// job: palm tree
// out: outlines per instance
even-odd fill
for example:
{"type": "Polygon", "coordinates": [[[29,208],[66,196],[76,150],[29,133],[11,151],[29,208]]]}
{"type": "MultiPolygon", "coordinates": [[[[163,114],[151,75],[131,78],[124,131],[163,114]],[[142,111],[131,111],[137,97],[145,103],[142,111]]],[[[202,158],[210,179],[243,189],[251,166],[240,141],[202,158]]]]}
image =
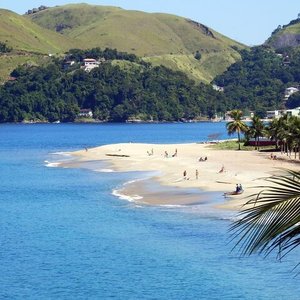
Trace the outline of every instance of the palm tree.
{"type": "MultiPolygon", "coordinates": [[[[300,150],[300,118],[295,116],[291,116],[288,120],[288,124],[290,143],[290,149],[293,150],[294,150],[294,157],[296,160],[297,155],[297,151],[299,154],[300,150]]],[[[300,160],[300,155],[299,158],[300,160]]]]}
{"type": "Polygon", "coordinates": [[[268,134],[271,139],[276,141],[276,148],[278,148],[278,144],[280,144],[281,150],[281,154],[285,152],[289,153],[288,152],[288,144],[287,142],[289,138],[289,132],[288,117],[289,116],[285,115],[277,119],[272,120],[268,127],[268,134]]]}
{"type": "Polygon", "coordinates": [[[259,138],[265,135],[265,127],[263,123],[260,118],[256,115],[254,115],[251,120],[252,120],[252,123],[250,127],[249,128],[249,135],[255,138],[255,149],[259,150],[259,138]]]}
{"type": "Polygon", "coordinates": [[[281,119],[274,118],[269,124],[266,129],[267,131],[267,133],[270,139],[275,141],[276,143],[276,150],[278,149],[280,138],[281,125],[279,120],[281,119]]]}
{"type": "Polygon", "coordinates": [[[287,254],[295,248],[300,245],[300,171],[286,170],[286,174],[272,176],[266,180],[272,184],[264,187],[265,189],[256,195],[252,195],[246,204],[248,208],[241,211],[240,215],[242,218],[234,222],[231,228],[233,234],[233,238],[238,240],[234,248],[239,247],[239,251],[244,255],[249,255],[256,252],[268,255],[273,250],[278,249],[278,253],[281,257],[287,254]]]}
{"type": "Polygon", "coordinates": [[[239,110],[235,109],[237,110],[232,110],[229,115],[234,120],[229,122],[228,122],[226,126],[228,131],[229,135],[231,135],[237,132],[238,136],[238,143],[239,145],[238,150],[240,150],[240,134],[241,132],[244,133],[247,131],[247,126],[241,119],[241,118],[243,114],[241,110],[239,110]]]}

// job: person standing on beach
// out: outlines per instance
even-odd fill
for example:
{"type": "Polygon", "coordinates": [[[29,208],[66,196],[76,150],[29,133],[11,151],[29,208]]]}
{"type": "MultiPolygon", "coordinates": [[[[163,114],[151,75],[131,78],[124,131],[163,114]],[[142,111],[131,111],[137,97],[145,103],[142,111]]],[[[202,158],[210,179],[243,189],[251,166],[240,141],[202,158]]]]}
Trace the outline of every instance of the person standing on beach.
{"type": "Polygon", "coordinates": [[[176,147],[174,154],[173,153],[172,157],[177,157],[177,149],[176,147]]]}
{"type": "Polygon", "coordinates": [[[187,171],[185,169],[183,173],[183,178],[186,179],[187,173],[187,171]]]}
{"type": "Polygon", "coordinates": [[[198,180],[198,176],[199,174],[198,169],[196,169],[196,180],[198,180]]]}

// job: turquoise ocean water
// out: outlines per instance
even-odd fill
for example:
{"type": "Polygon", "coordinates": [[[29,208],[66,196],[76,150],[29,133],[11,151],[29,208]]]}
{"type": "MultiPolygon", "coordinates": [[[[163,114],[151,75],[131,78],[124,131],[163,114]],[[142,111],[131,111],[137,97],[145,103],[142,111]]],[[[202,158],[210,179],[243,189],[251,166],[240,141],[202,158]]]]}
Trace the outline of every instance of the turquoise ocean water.
{"type": "MultiPolygon", "coordinates": [[[[60,153],[104,144],[125,142],[170,143],[197,142],[206,140],[209,134],[220,133],[220,138],[227,138],[224,122],[188,124],[119,124],[87,125],[65,124],[23,125],[0,125],[0,152],[0,299],[216,299],[300,299],[299,275],[292,269],[298,262],[300,251],[296,251],[280,263],[272,256],[265,259],[261,256],[239,257],[237,253],[231,252],[233,245],[229,240],[228,228],[234,213],[214,211],[205,205],[186,207],[146,207],[114,197],[111,192],[127,181],[136,179],[137,173],[108,173],[94,172],[87,168],[64,169],[47,167],[52,162],[66,158],[60,153]]],[[[222,201],[220,195],[215,195],[215,201],[222,201]]]]}

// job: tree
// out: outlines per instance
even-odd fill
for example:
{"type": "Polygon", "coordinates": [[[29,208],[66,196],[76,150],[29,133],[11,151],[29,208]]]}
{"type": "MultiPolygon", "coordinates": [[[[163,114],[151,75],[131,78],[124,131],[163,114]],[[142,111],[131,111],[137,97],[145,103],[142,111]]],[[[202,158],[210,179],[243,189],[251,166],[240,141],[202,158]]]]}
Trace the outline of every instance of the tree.
{"type": "Polygon", "coordinates": [[[268,137],[276,142],[276,149],[278,149],[280,137],[281,129],[280,123],[279,119],[274,118],[269,124],[266,129],[268,137]]]}
{"type": "Polygon", "coordinates": [[[288,118],[288,126],[290,145],[290,149],[294,151],[294,157],[296,160],[297,155],[297,151],[299,155],[299,160],[300,158],[300,118],[295,116],[292,116],[288,118]]]}
{"type": "Polygon", "coordinates": [[[253,253],[263,253],[267,255],[274,250],[278,249],[279,258],[284,256],[295,248],[300,245],[300,171],[287,170],[285,174],[279,175],[275,175],[267,179],[270,185],[264,186],[262,191],[256,195],[252,195],[252,197],[246,204],[249,208],[244,209],[240,214],[242,218],[234,222],[231,228],[233,234],[233,238],[238,240],[234,248],[239,247],[239,251],[244,255],[249,255],[253,253]]]}
{"type": "Polygon", "coordinates": [[[6,45],[8,44],[1,42],[0,43],[0,53],[4,53],[11,52],[12,50],[12,48],[6,45]]]}
{"type": "Polygon", "coordinates": [[[229,115],[234,120],[229,122],[228,122],[226,126],[228,131],[229,135],[231,135],[237,132],[238,136],[238,150],[240,150],[240,133],[245,133],[247,130],[247,126],[241,119],[241,118],[243,114],[241,110],[232,110],[229,115]]]}
{"type": "Polygon", "coordinates": [[[201,58],[201,53],[197,50],[194,56],[195,59],[200,60],[201,58]]]}
{"type": "Polygon", "coordinates": [[[265,130],[264,124],[263,123],[260,118],[256,115],[255,115],[251,118],[252,122],[249,128],[249,135],[255,138],[255,149],[259,150],[259,138],[263,136],[264,136],[265,130]]]}

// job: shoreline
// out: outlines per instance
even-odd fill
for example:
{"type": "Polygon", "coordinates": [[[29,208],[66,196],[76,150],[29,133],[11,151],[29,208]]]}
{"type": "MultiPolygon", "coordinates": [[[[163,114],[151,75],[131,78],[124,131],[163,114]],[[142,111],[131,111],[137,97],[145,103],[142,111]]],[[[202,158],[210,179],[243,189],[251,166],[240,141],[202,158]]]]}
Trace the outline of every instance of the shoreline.
{"type": "Polygon", "coordinates": [[[267,183],[262,179],[281,172],[280,168],[293,169],[297,167],[278,153],[278,160],[270,160],[268,153],[253,151],[218,150],[211,148],[209,143],[171,144],[155,144],[124,143],[107,145],[73,152],[69,153],[75,157],[79,163],[101,161],[109,165],[109,169],[121,172],[156,172],[145,179],[154,184],[145,186],[143,182],[125,185],[122,190],[126,197],[130,197],[138,203],[152,205],[190,205],[203,203],[210,193],[215,195],[234,191],[236,184],[241,184],[244,190],[244,194],[225,197],[223,203],[211,203],[216,207],[229,210],[239,210],[246,201],[246,197],[260,191],[257,187],[267,183]],[[201,156],[204,161],[198,161],[201,156]],[[191,189],[194,193],[188,193],[191,189]],[[160,187],[155,186],[156,182],[160,187]]]}

